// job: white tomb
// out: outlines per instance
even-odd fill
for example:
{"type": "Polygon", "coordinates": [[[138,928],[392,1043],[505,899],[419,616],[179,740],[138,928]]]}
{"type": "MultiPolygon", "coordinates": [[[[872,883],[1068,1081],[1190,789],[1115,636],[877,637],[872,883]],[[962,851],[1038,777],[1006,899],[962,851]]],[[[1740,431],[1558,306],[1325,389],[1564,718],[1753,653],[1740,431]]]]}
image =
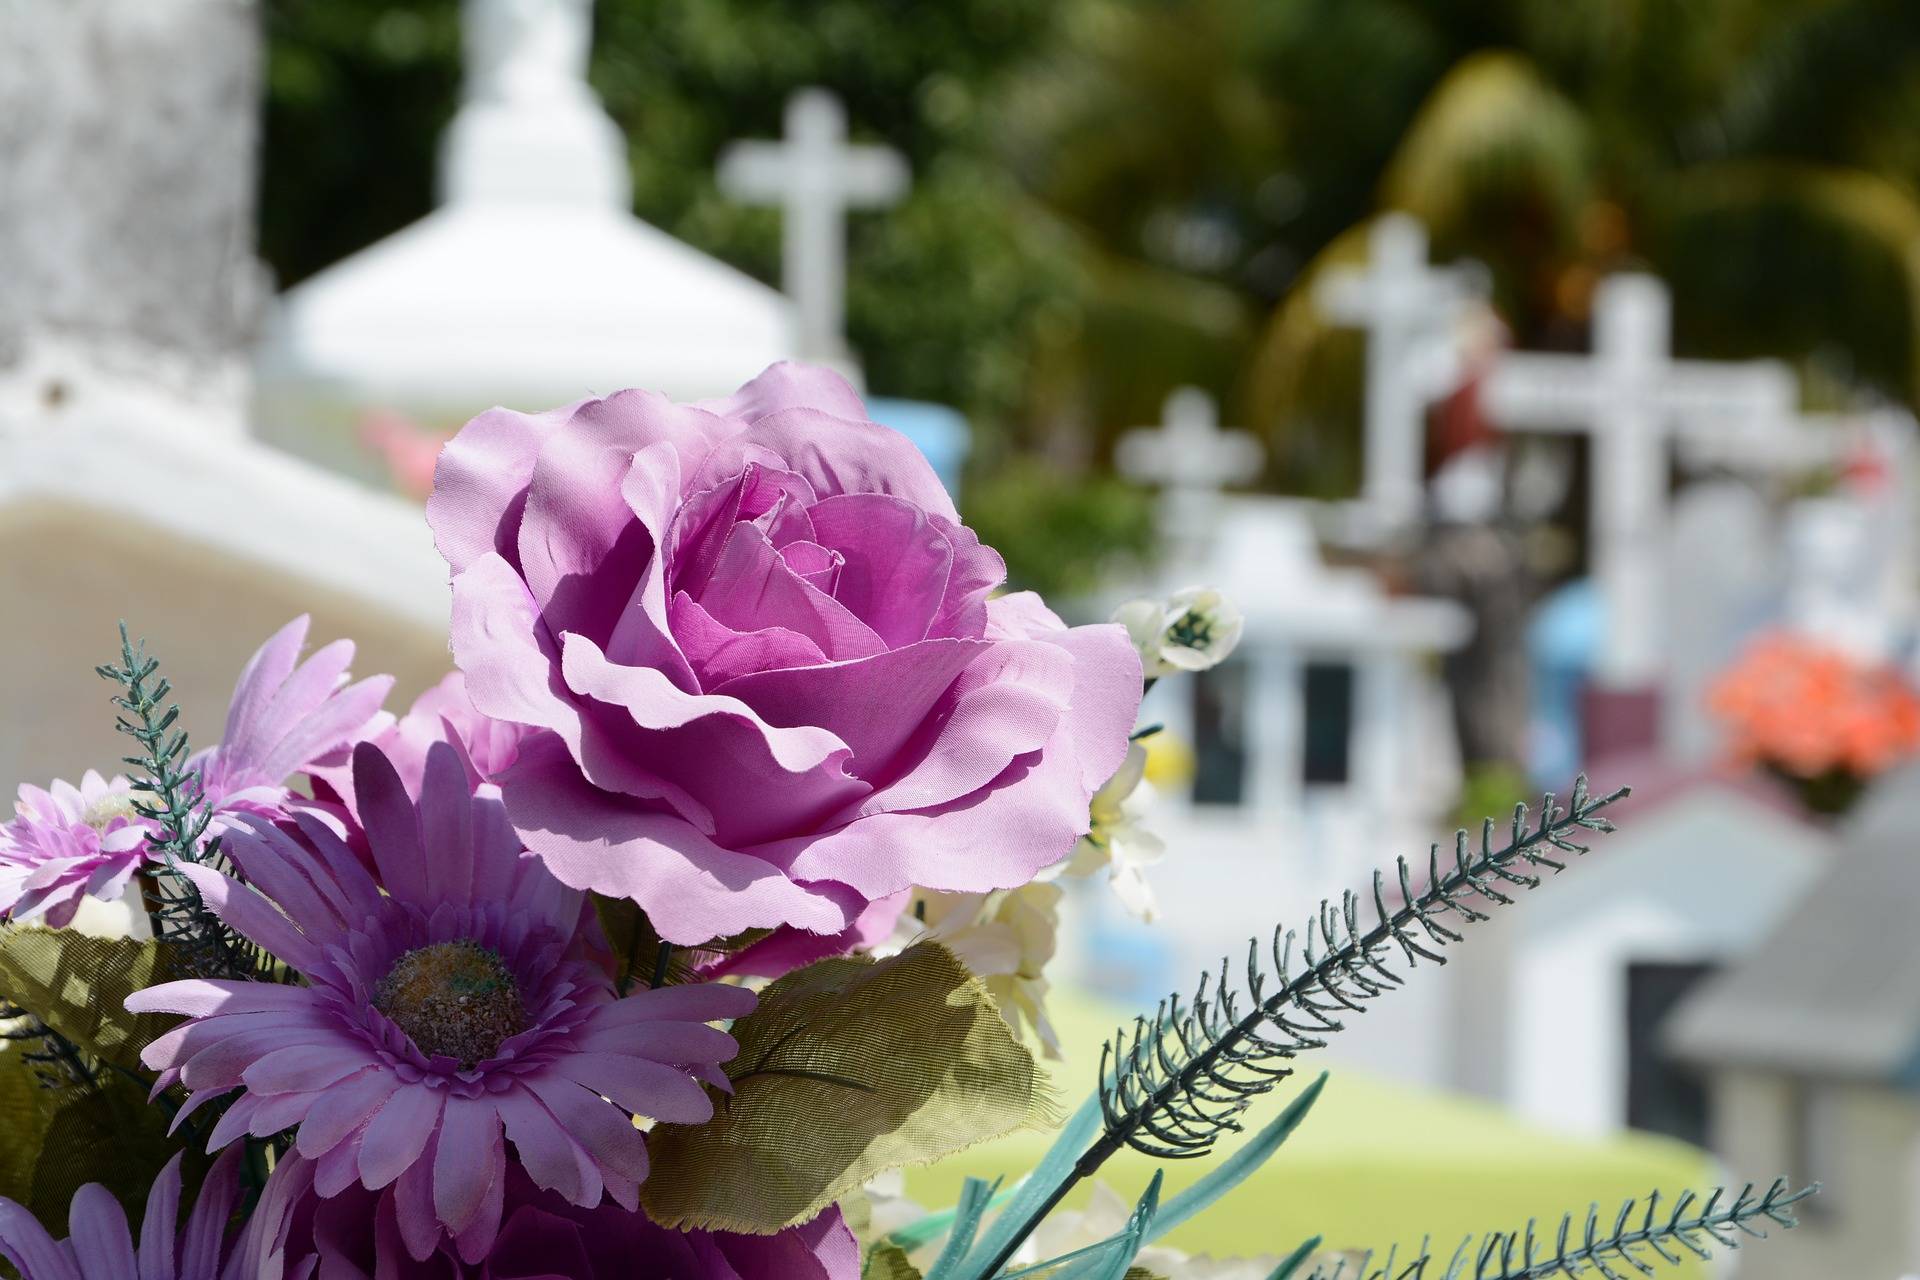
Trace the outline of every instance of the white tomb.
{"type": "Polygon", "coordinates": [[[338,469],[378,477],[382,467],[358,442],[359,423],[370,411],[397,411],[442,431],[496,402],[529,409],[571,402],[584,394],[641,385],[683,400],[725,394],[775,361],[800,354],[794,309],[780,293],[631,216],[624,140],[585,83],[591,8],[588,0],[467,0],[464,26],[467,64],[462,103],[444,142],[441,206],[424,219],[288,290],[271,318],[259,359],[261,434],[338,469]]]}
{"type": "Polygon", "coordinates": [[[1696,990],[1669,1019],[1664,1030],[1670,1052],[1706,1075],[1712,1149],[1737,1180],[1768,1178],[1785,1171],[1801,1183],[1821,1181],[1822,1194],[1795,1209],[1802,1225],[1754,1250],[1739,1271],[1744,1280],[1801,1280],[1805,1277],[1908,1277],[1920,1273],[1920,1135],[1920,939],[1911,926],[1911,905],[1920,895],[1920,863],[1913,857],[1913,833],[1920,821],[1920,772],[1910,765],[1885,777],[1839,827],[1829,869],[1744,959],[1696,990]]]}
{"type": "Polygon", "coordinates": [[[1162,724],[1169,749],[1191,749],[1196,767],[1188,783],[1159,789],[1149,822],[1168,839],[1169,853],[1149,873],[1161,909],[1149,952],[1093,958],[1123,966],[1152,965],[1151,978],[1180,985],[1283,920],[1299,923],[1320,897],[1359,883],[1384,853],[1422,849],[1461,782],[1449,705],[1432,658],[1465,642],[1473,625],[1465,609],[1449,601],[1391,595],[1371,569],[1327,565],[1314,523],[1325,515],[1322,503],[1267,497],[1221,495],[1223,486],[1256,480],[1264,462],[1257,437],[1221,426],[1210,398],[1192,387],[1169,396],[1158,427],[1129,430],[1118,442],[1116,464],[1131,479],[1160,487],[1164,557],[1150,578],[1114,586],[1107,607],[1128,596],[1163,595],[1192,584],[1219,587],[1244,612],[1244,634],[1232,658],[1211,672],[1160,681],[1143,703],[1141,722],[1162,724]]]}
{"type": "Polygon", "coordinates": [[[1659,1007],[1662,986],[1676,994],[1697,976],[1738,961],[1764,940],[1827,868],[1833,839],[1764,786],[1703,775],[1662,777],[1645,761],[1603,767],[1595,785],[1632,784],[1637,794],[1618,808],[1619,832],[1593,840],[1593,853],[1503,911],[1500,938],[1471,935],[1461,947],[1458,1000],[1476,1005],[1482,1016],[1470,1048],[1496,1077],[1479,1081],[1527,1118],[1545,1127],[1598,1136],[1687,1107],[1685,1101],[1648,1096],[1674,1084],[1660,1068],[1659,1007]]]}
{"type": "Polygon", "coordinates": [[[1368,569],[1328,567],[1322,560],[1310,503],[1263,497],[1222,497],[1220,486],[1257,477],[1263,456],[1255,437],[1221,428],[1205,394],[1185,387],[1169,397],[1162,427],[1130,431],[1119,441],[1118,463],[1132,478],[1161,485],[1168,555],[1154,578],[1118,593],[1162,595],[1196,583],[1221,588],[1245,614],[1243,637],[1233,657],[1211,673],[1165,680],[1149,694],[1140,714],[1197,753],[1192,783],[1163,798],[1153,822],[1171,837],[1171,853],[1153,872],[1174,979],[1217,961],[1221,944],[1259,932],[1362,876],[1382,849],[1423,844],[1430,824],[1450,800],[1459,780],[1446,697],[1428,659],[1465,641],[1472,626],[1463,608],[1446,601],[1390,596],[1368,569]]]}
{"type": "MultiPolygon", "coordinates": [[[[1308,505],[1280,498],[1220,498],[1210,553],[1186,581],[1219,586],[1245,611],[1244,635],[1232,659],[1212,672],[1163,680],[1145,699],[1142,723],[1163,723],[1170,740],[1194,745],[1197,769],[1190,784],[1159,793],[1149,822],[1168,839],[1169,852],[1149,873],[1162,908],[1154,933],[1165,942],[1166,982],[1181,986],[1228,954],[1241,964],[1248,938],[1268,936],[1276,924],[1302,925],[1319,899],[1362,884],[1380,859],[1421,852],[1446,815],[1461,782],[1450,705],[1433,658],[1467,640],[1472,624],[1464,609],[1449,601],[1389,596],[1369,570],[1328,566],[1322,561],[1308,505]]],[[[1434,1083],[1440,1068],[1406,1063],[1405,1043],[1388,1051],[1343,1035],[1336,1055],[1390,1073],[1434,1083]]],[[[1430,1006],[1406,1003],[1406,1015],[1421,1022],[1430,1006]]]]}
{"type": "Polygon", "coordinates": [[[217,738],[233,683],[251,650],[296,614],[311,613],[317,643],[348,635],[360,643],[359,671],[394,671],[407,697],[445,672],[446,575],[418,512],[253,441],[245,433],[245,345],[259,272],[250,250],[259,35],[253,6],[229,0],[106,0],[83,6],[29,6],[0,28],[0,118],[36,121],[9,193],[15,218],[0,219],[0,261],[32,264],[32,274],[0,279],[0,564],[0,593],[10,625],[0,629],[0,812],[10,812],[13,787],[97,767],[111,773],[126,751],[94,664],[115,658],[120,619],[161,659],[199,744],[217,738]]]}

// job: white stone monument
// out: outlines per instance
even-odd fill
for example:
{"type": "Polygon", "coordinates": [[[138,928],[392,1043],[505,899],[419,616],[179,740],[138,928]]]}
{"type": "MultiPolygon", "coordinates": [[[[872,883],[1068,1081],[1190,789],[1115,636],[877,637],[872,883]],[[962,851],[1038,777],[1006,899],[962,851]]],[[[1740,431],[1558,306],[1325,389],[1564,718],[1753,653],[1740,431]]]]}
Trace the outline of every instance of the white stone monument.
{"type": "Polygon", "coordinates": [[[749,141],[732,144],[722,155],[717,177],[723,191],[744,202],[779,205],[782,210],[782,270],[784,290],[799,312],[798,348],[803,358],[837,364],[848,363],[844,337],[846,214],[849,209],[883,207],[905,198],[911,178],[903,157],[887,147],[848,144],[846,113],[838,98],[825,89],[809,88],[796,93],[786,104],[783,141],[749,141]]]}
{"type": "Polygon", "coordinates": [[[794,309],[778,292],[631,216],[624,141],[585,83],[589,0],[466,0],[466,71],[462,103],[444,142],[441,206],[419,222],[303,281],[279,299],[260,353],[262,435],[336,468],[384,480],[382,465],[360,443],[360,425],[371,412],[399,412],[434,430],[447,431],[494,403],[533,410],[635,385],[685,400],[725,394],[774,361],[799,355],[794,309]]]}
{"type": "MultiPolygon", "coordinates": [[[[1862,410],[1801,414],[1777,423],[1733,424],[1716,431],[1695,430],[1679,438],[1681,460],[1694,467],[1722,469],[1764,488],[1779,490],[1786,484],[1824,474],[1833,482],[1827,491],[1794,499],[1787,507],[1779,541],[1785,562],[1776,566],[1777,616],[1767,618],[1869,661],[1896,660],[1913,636],[1916,612],[1916,469],[1915,442],[1920,426],[1906,409],[1881,406],[1862,410]]],[[[1736,534],[1722,538],[1733,549],[1747,542],[1736,534]]]]}
{"type": "Polygon", "coordinates": [[[1468,308],[1485,303],[1487,288],[1484,270],[1472,265],[1429,266],[1426,228],[1409,214],[1389,213],[1376,220],[1368,233],[1369,259],[1364,267],[1335,267],[1322,274],[1315,291],[1315,303],[1333,322],[1366,330],[1363,485],[1359,502],[1369,511],[1369,523],[1390,532],[1414,525],[1422,513],[1426,406],[1451,391],[1463,375],[1456,331],[1468,308]]]}
{"type": "MultiPolygon", "coordinates": [[[[1323,562],[1306,503],[1269,497],[1220,497],[1208,557],[1181,576],[1161,578],[1154,588],[1203,582],[1221,587],[1246,613],[1243,639],[1228,667],[1205,676],[1164,679],[1141,709],[1143,723],[1164,722],[1168,739],[1205,751],[1203,708],[1230,700],[1242,744],[1233,798],[1203,796],[1197,787],[1173,787],[1161,794],[1150,823],[1170,841],[1168,854],[1150,873],[1162,909],[1153,937],[1164,942],[1168,967],[1155,977],[1175,987],[1229,953],[1242,956],[1249,937],[1269,935],[1277,921],[1302,922],[1323,895],[1364,888],[1372,866],[1395,853],[1421,853],[1457,792],[1460,774],[1447,691],[1438,677],[1436,657],[1466,641],[1472,622],[1466,611],[1450,601],[1390,595],[1368,570],[1323,562]],[[1217,680],[1218,694],[1203,695],[1202,682],[1217,680]],[[1340,705],[1327,705],[1328,676],[1340,705]]],[[[1333,1042],[1336,1056],[1400,1078],[1436,1081],[1442,1033],[1420,1031],[1435,1010],[1417,1000],[1370,1013],[1333,1042]]]]}
{"type": "Polygon", "coordinates": [[[1179,387],[1166,398],[1159,427],[1130,429],[1117,440],[1115,467],[1126,477],[1162,489],[1161,535],[1166,545],[1170,573],[1184,570],[1206,556],[1209,539],[1220,511],[1220,491],[1227,485],[1248,483],[1259,477],[1266,452],[1256,436],[1241,430],[1221,430],[1213,399],[1197,387],[1179,387]]]}
{"type": "Polygon", "coordinates": [[[240,0],[185,0],[162,7],[114,0],[72,0],[57,4],[15,3],[0,7],[0,256],[0,412],[15,421],[43,410],[179,414],[179,428],[233,439],[243,434],[244,343],[257,323],[265,277],[252,255],[254,119],[261,70],[253,6],[240,0]]]}
{"type": "Polygon", "coordinates": [[[586,80],[591,42],[591,0],[465,0],[462,34],[465,61],[462,105],[443,140],[442,194],[449,203],[492,200],[625,206],[631,196],[623,137],[592,94],[586,80]]]}
{"type": "Polygon", "coordinates": [[[14,786],[97,767],[111,773],[126,751],[93,664],[113,658],[121,618],[161,657],[198,743],[216,739],[234,680],[251,649],[297,613],[313,613],[316,641],[349,635],[361,643],[360,670],[396,672],[406,697],[445,672],[446,576],[418,512],[253,442],[245,433],[244,364],[259,274],[250,249],[259,56],[258,13],[243,0],[78,0],[74,3],[10,5],[0,26],[0,168],[7,176],[0,239],[0,490],[0,705],[0,813],[10,813],[14,786]]]}
{"type": "Polygon", "coordinates": [[[1595,297],[1593,355],[1514,353],[1504,356],[1484,384],[1483,403],[1491,420],[1512,430],[1590,433],[1593,483],[1591,541],[1592,567],[1606,606],[1606,632],[1597,677],[1607,688],[1634,689],[1656,685],[1661,672],[1664,531],[1671,437],[1689,430],[1727,431],[1743,424],[1778,424],[1797,408],[1798,390],[1790,369],[1774,361],[1735,363],[1672,359],[1670,355],[1670,299],[1664,284],[1649,276],[1621,275],[1604,280],[1595,297]]]}

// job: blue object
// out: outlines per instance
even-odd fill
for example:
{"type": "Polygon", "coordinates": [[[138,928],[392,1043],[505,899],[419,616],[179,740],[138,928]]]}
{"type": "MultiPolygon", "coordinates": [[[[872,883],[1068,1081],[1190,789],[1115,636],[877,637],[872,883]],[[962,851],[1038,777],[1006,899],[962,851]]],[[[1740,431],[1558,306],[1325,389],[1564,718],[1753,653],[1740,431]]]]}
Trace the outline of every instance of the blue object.
{"type": "Polygon", "coordinates": [[[925,456],[949,492],[957,497],[962,470],[970,450],[970,429],[966,417],[952,408],[936,403],[875,397],[866,403],[871,419],[906,436],[925,456]]]}
{"type": "Polygon", "coordinates": [[[1544,599],[1528,627],[1527,646],[1532,677],[1527,750],[1529,771],[1536,785],[1552,785],[1576,774],[1583,763],[1582,694],[1597,660],[1604,629],[1604,605],[1596,586],[1588,579],[1577,579],[1557,589],[1544,599]]]}

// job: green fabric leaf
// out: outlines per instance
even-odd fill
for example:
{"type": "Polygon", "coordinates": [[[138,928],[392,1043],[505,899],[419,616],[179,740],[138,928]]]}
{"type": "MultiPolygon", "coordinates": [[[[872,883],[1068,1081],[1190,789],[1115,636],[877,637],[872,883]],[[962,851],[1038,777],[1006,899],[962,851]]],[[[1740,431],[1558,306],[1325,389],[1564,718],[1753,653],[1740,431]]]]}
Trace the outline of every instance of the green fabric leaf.
{"type": "MultiPolygon", "coordinates": [[[[123,1077],[108,1075],[97,1085],[79,1084],[49,1089],[22,1055],[20,1044],[0,1052],[0,1195],[23,1204],[57,1235],[62,1235],[72,1194],[87,1182],[101,1182],[126,1205],[137,1210],[159,1170],[182,1144],[167,1138],[168,1107],[147,1104],[142,1088],[123,1077]]],[[[201,1152],[188,1143],[189,1186],[207,1161],[201,1152]]]]}
{"type": "Polygon", "coordinates": [[[922,1280],[921,1273],[913,1266],[906,1252],[896,1245],[882,1242],[868,1253],[862,1273],[862,1280],[922,1280]]]}
{"type": "Polygon", "coordinates": [[[715,1119],[698,1126],[658,1125],[649,1136],[652,1170],[640,1193],[652,1218],[671,1227],[767,1233],[807,1220],[881,1171],[935,1160],[1026,1125],[1051,1122],[1049,1097],[1032,1055],[1018,1042],[981,982],[945,946],[925,941],[885,961],[854,957],[824,960],[785,976],[766,989],[755,1012],[731,1027],[741,1049],[727,1068],[734,1092],[718,1099],[715,1119]]]}
{"type": "Polygon", "coordinates": [[[1146,1235],[1157,1212],[1164,1173],[1156,1171],[1122,1231],[1097,1243],[1016,1271],[1001,1273],[1003,1280],[1125,1280],[1136,1256],[1144,1245],[1146,1235]]]}
{"type": "MultiPolygon", "coordinates": [[[[36,1042],[20,1041],[0,1053],[0,1194],[23,1204],[53,1230],[64,1224],[71,1195],[86,1182],[99,1182],[136,1210],[157,1173],[181,1144],[168,1139],[169,1107],[146,1102],[147,1077],[138,1061],[141,1050],[174,1021],[166,1015],[130,1015],[123,1004],[130,993],[174,977],[168,949],[156,942],[92,937],[67,930],[0,926],[0,995],[76,1047],[95,1079],[44,1078],[56,1069],[27,1060],[36,1042]]],[[[197,1151],[188,1162],[200,1168],[205,1161],[197,1151]]]]}
{"type": "Polygon", "coordinates": [[[1090,1265],[1083,1270],[1070,1268],[1062,1276],[1083,1277],[1087,1280],[1124,1280],[1132,1269],[1132,1261],[1144,1244],[1158,1210],[1163,1172],[1157,1171],[1140,1200],[1119,1240],[1116,1255],[1109,1261],[1090,1265]]]}
{"type": "Polygon", "coordinates": [[[131,1015],[123,1005],[130,994],[173,977],[162,946],[158,942],[90,937],[68,930],[8,926],[0,929],[0,994],[97,1059],[126,1072],[140,1072],[139,1052],[175,1020],[163,1014],[131,1015]]]}

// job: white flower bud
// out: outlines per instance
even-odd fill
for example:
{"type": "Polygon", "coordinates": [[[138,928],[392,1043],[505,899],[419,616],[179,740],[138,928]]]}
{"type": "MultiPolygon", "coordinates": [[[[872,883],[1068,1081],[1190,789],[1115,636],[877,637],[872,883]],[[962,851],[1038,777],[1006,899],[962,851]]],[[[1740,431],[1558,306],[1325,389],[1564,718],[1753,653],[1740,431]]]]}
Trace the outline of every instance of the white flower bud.
{"type": "Polygon", "coordinates": [[[1192,587],[1177,592],[1164,602],[1140,598],[1119,606],[1111,620],[1125,627],[1142,660],[1144,674],[1150,679],[1185,671],[1198,672],[1219,665],[1237,646],[1245,624],[1240,610],[1219,590],[1209,587],[1192,587]]]}

